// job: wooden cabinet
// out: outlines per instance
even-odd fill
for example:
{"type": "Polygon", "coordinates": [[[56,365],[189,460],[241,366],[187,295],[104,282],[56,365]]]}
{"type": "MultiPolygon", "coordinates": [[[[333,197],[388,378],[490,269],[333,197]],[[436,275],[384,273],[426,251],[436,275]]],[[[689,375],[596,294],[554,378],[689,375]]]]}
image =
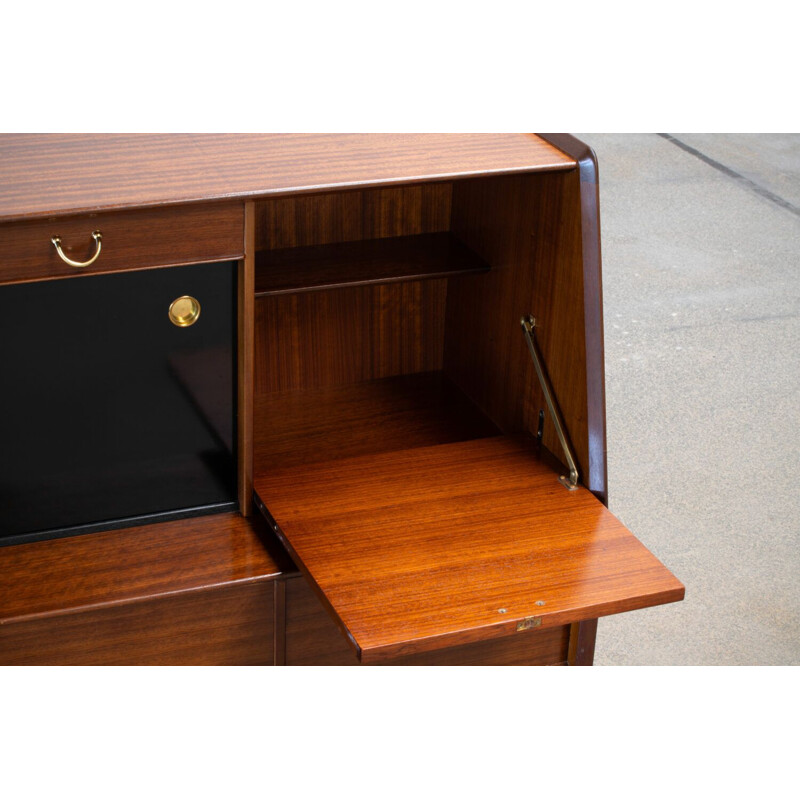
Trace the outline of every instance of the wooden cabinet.
{"type": "MultiPolygon", "coordinates": [[[[191,263],[213,253],[240,258],[237,275],[236,443],[239,513],[0,548],[6,582],[0,603],[0,662],[357,664],[536,664],[591,663],[597,617],[682,599],[682,584],[606,509],[603,342],[596,171],[591,151],[569,136],[423,136],[197,137],[190,155],[176,153],[183,137],[86,137],[86,153],[97,147],[122,187],[112,218],[152,218],[156,231],[171,231],[173,257],[159,253],[156,263],[191,263]],[[81,591],[55,592],[25,584],[34,570],[54,570],[66,587],[79,568],[91,575],[81,591]],[[177,178],[201,152],[217,156],[205,187],[177,178]],[[133,187],[123,180],[132,147],[148,180],[133,187]],[[178,222],[195,215],[205,233],[193,239],[178,222]],[[172,140],[178,161],[156,175],[172,140]],[[140,578],[163,551],[155,584],[140,578]],[[242,252],[236,251],[236,219],[244,221],[242,252]],[[574,464],[579,486],[560,480],[574,464]],[[148,617],[158,622],[146,633],[136,620],[148,617]],[[541,380],[531,355],[539,355],[544,373],[541,380]]],[[[11,254],[28,252],[28,231],[40,236],[90,203],[111,203],[106,184],[79,192],[73,185],[44,212],[40,196],[0,201],[0,242],[11,254]]],[[[48,277],[55,267],[37,273],[24,257],[12,256],[3,266],[10,282],[48,277]]],[[[92,267],[121,270],[126,262],[110,245],[92,267]]],[[[133,228],[132,264],[146,262],[148,246],[133,228]]],[[[35,156],[14,136],[4,142],[34,168],[35,156]]],[[[63,147],[63,139],[32,137],[43,149],[63,147]]]]}

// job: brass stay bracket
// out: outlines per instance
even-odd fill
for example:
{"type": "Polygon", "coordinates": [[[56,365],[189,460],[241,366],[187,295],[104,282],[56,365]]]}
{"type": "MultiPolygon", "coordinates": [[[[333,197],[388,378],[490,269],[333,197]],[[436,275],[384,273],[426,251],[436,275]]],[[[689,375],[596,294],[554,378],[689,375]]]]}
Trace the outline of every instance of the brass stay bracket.
{"type": "Polygon", "coordinates": [[[568,477],[561,475],[558,480],[568,489],[573,490],[577,488],[579,477],[577,467],[567,440],[561,416],[548,379],[542,365],[542,360],[534,337],[535,319],[532,315],[521,318],[521,326],[527,342],[541,388],[570,472],[568,477]]]}

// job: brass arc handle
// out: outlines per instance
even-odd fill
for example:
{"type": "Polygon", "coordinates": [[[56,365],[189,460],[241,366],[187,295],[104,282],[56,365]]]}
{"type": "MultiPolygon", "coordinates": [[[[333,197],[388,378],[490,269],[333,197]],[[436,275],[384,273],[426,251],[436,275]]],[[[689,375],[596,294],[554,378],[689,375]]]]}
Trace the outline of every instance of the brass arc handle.
{"type": "Polygon", "coordinates": [[[96,230],[91,234],[96,244],[96,250],[93,256],[88,260],[84,262],[75,261],[66,256],[61,247],[61,237],[57,235],[52,237],[51,241],[55,247],[60,258],[67,264],[73,267],[80,268],[86,267],[94,263],[101,253],[101,243],[102,235],[100,231],[96,230]]]}

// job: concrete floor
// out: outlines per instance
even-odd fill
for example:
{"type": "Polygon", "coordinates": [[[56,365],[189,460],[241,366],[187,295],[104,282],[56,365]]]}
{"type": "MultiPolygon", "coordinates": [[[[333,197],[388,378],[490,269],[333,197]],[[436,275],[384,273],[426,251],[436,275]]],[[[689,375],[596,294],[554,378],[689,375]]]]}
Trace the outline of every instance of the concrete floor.
{"type": "Polygon", "coordinates": [[[687,586],[684,602],[600,619],[596,665],[800,665],[800,498],[797,477],[800,452],[800,135],[720,135],[670,134],[676,141],[654,135],[576,134],[596,150],[600,171],[604,290],[610,508],[687,586]]]}

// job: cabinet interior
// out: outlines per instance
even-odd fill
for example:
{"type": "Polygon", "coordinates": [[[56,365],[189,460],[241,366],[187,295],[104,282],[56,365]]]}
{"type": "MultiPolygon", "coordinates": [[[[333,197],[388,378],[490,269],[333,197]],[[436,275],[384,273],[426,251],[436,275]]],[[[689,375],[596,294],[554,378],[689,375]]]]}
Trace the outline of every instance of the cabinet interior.
{"type": "MultiPolygon", "coordinates": [[[[541,173],[274,199],[258,204],[255,323],[254,501],[364,664],[480,642],[539,627],[557,626],[667,600],[678,592],[674,579],[588,490],[598,475],[586,471],[590,440],[583,266],[575,174],[541,173]],[[537,317],[537,339],[574,451],[583,486],[571,491],[560,484],[559,448],[520,323],[530,313],[537,317]],[[648,579],[629,591],[633,574],[648,579]]],[[[603,442],[602,427],[593,436],[603,442]]]]}
{"type": "MultiPolygon", "coordinates": [[[[535,311],[537,299],[556,312],[541,325],[545,337],[556,323],[579,350],[564,360],[561,350],[544,344],[553,381],[565,389],[564,417],[576,422],[576,447],[587,439],[579,429],[586,400],[585,385],[576,387],[572,360],[581,359],[582,315],[556,315],[560,305],[580,308],[580,261],[554,282],[562,258],[558,240],[566,183],[560,173],[495,177],[275,198],[259,202],[256,207],[254,475],[280,468],[515,433],[537,434],[541,426],[539,411],[544,408],[519,324],[520,317],[535,311]]],[[[545,446],[558,452],[550,431],[545,430],[545,446]]]]}

